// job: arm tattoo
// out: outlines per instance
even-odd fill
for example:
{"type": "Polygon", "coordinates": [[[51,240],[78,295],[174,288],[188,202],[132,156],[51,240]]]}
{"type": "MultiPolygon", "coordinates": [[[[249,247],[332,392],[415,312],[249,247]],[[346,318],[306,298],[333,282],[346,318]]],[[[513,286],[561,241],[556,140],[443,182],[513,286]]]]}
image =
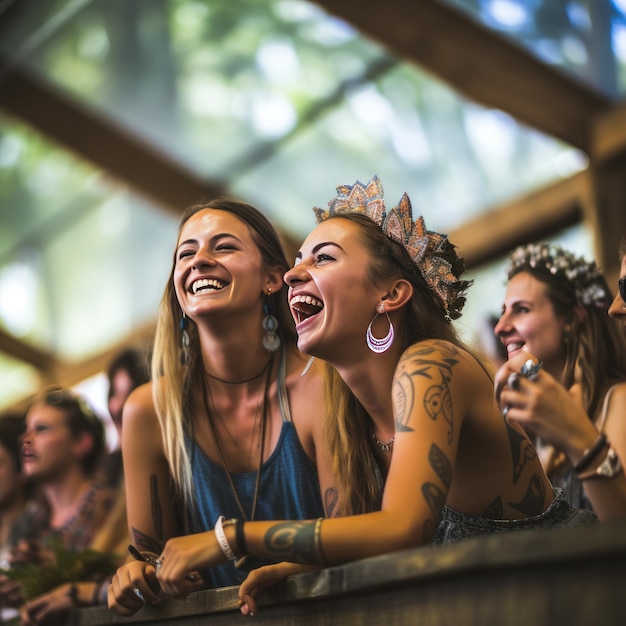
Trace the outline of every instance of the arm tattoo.
{"type": "Polygon", "coordinates": [[[141,551],[150,552],[156,554],[160,554],[163,548],[163,542],[150,537],[132,526],[131,528],[131,542],[141,551]]]}
{"type": "Polygon", "coordinates": [[[431,446],[429,453],[429,461],[431,466],[446,488],[449,489],[452,481],[452,465],[442,450],[434,443],[431,446]]]}
{"type": "MultiPolygon", "coordinates": [[[[434,483],[427,482],[422,485],[422,493],[432,515],[432,519],[427,519],[424,524],[423,529],[423,537],[425,543],[429,543],[435,532],[435,521],[440,519],[447,495],[434,483]]],[[[444,453],[437,445],[432,443],[429,453],[429,461],[431,466],[446,488],[449,489],[452,479],[452,467],[450,462],[444,453]]]]}
{"type": "Polygon", "coordinates": [[[542,512],[545,498],[545,490],[544,485],[539,476],[536,473],[531,480],[526,494],[520,502],[508,502],[507,504],[516,510],[528,516],[536,515],[542,512]]]}
{"type": "Polygon", "coordinates": [[[264,541],[266,550],[276,559],[306,564],[319,564],[320,560],[318,551],[315,544],[315,532],[316,520],[312,521],[294,521],[275,524],[266,532],[264,541]]]}
{"type": "Polygon", "coordinates": [[[441,517],[443,508],[445,504],[446,497],[442,490],[439,487],[432,483],[424,483],[422,486],[422,493],[426,502],[428,505],[434,520],[439,520],[441,517]]]}
{"type": "Polygon", "coordinates": [[[335,487],[331,487],[326,490],[324,497],[324,507],[326,514],[327,518],[333,517],[333,514],[339,513],[335,510],[338,502],[338,495],[337,491],[335,487]]]}
{"type": "Polygon", "coordinates": [[[432,520],[428,519],[424,522],[423,529],[423,543],[426,544],[430,543],[434,535],[436,530],[432,520]]]}
{"type": "Polygon", "coordinates": [[[393,393],[393,403],[396,415],[396,422],[395,424],[396,432],[410,432],[413,430],[407,424],[413,408],[414,398],[414,394],[412,382],[410,376],[404,371],[399,378],[394,384],[393,393]]]}
{"type": "Polygon", "coordinates": [[[162,509],[158,494],[158,484],[156,475],[150,475],[150,489],[152,512],[152,518],[157,537],[158,540],[163,541],[163,516],[162,509]]]}
{"type": "Polygon", "coordinates": [[[537,455],[536,450],[528,438],[524,436],[516,430],[505,420],[512,456],[513,464],[513,484],[516,484],[527,463],[535,459],[537,455]]]}
{"type": "Polygon", "coordinates": [[[501,499],[499,495],[487,508],[484,513],[483,516],[490,519],[503,519],[503,507],[501,499]]]}
{"type": "Polygon", "coordinates": [[[404,367],[409,368],[413,371],[404,371],[399,377],[394,388],[394,402],[396,409],[396,432],[410,430],[407,423],[413,408],[415,393],[412,377],[419,376],[429,379],[434,382],[426,391],[422,400],[424,409],[427,414],[434,422],[441,417],[449,425],[448,436],[448,443],[452,443],[454,432],[452,398],[450,387],[450,383],[452,379],[452,370],[459,361],[455,357],[457,351],[446,344],[438,343],[438,350],[446,355],[436,359],[425,358],[434,354],[435,349],[429,346],[414,352],[410,360],[404,367]]]}

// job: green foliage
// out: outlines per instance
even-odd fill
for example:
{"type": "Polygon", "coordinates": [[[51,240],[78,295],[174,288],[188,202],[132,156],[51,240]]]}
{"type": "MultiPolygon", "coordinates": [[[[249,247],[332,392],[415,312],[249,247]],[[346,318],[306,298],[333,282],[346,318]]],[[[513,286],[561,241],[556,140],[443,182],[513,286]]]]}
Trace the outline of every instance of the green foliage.
{"type": "Polygon", "coordinates": [[[106,576],[110,576],[117,568],[119,559],[115,554],[88,549],[84,550],[68,550],[58,541],[49,546],[54,558],[54,564],[17,563],[9,570],[0,570],[4,574],[12,580],[20,582],[22,586],[24,598],[28,600],[48,592],[65,583],[74,583],[101,579],[106,576]]]}

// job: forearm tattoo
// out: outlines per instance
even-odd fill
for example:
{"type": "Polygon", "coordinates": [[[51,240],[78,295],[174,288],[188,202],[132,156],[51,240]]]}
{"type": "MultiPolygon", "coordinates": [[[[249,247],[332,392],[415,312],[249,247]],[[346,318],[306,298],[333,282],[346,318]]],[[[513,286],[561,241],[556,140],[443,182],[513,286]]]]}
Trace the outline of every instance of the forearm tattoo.
{"type": "Polygon", "coordinates": [[[163,542],[155,539],[143,533],[136,528],[131,527],[131,542],[141,551],[150,552],[159,555],[163,548],[163,542]]]}
{"type": "Polygon", "coordinates": [[[156,475],[150,475],[150,490],[151,500],[152,518],[157,537],[158,540],[163,541],[163,514],[158,492],[158,483],[156,475]]]}
{"type": "Polygon", "coordinates": [[[266,549],[274,559],[304,564],[320,564],[320,553],[315,544],[315,532],[316,520],[311,521],[292,521],[275,524],[265,533],[264,544],[266,549]]]}
{"type": "Polygon", "coordinates": [[[456,349],[448,344],[441,342],[437,342],[437,350],[430,346],[414,351],[409,359],[403,366],[404,371],[399,375],[394,386],[394,405],[396,412],[396,432],[413,430],[407,425],[415,403],[415,388],[413,382],[413,376],[421,376],[434,382],[425,392],[422,399],[423,410],[434,421],[441,418],[446,422],[449,428],[447,433],[448,443],[452,444],[454,433],[454,427],[452,401],[450,386],[453,368],[459,361],[455,357],[457,353],[456,349]],[[437,358],[427,358],[432,356],[435,352],[439,353],[437,358]]]}
{"type": "Polygon", "coordinates": [[[158,492],[158,483],[156,475],[150,475],[150,492],[152,520],[155,531],[156,538],[150,536],[140,531],[135,527],[131,527],[131,541],[138,549],[158,554],[160,554],[164,544],[163,525],[163,514],[158,492]]]}

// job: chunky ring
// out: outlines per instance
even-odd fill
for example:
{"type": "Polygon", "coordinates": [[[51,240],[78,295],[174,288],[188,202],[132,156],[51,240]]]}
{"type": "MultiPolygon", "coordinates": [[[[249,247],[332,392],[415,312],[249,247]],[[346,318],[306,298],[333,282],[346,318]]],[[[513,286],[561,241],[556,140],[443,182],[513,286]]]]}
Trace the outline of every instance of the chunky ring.
{"type": "Polygon", "coordinates": [[[509,375],[509,376],[507,380],[507,385],[510,389],[515,390],[519,390],[520,384],[519,378],[519,374],[515,372],[514,372],[509,375]]]}
{"type": "Polygon", "coordinates": [[[143,602],[145,602],[145,599],[140,589],[133,587],[133,591],[136,596],[143,602]]]}
{"type": "Polygon", "coordinates": [[[542,363],[535,364],[532,359],[528,359],[523,365],[520,370],[520,374],[528,379],[528,380],[533,381],[537,378],[540,371],[542,367],[542,363]]]}

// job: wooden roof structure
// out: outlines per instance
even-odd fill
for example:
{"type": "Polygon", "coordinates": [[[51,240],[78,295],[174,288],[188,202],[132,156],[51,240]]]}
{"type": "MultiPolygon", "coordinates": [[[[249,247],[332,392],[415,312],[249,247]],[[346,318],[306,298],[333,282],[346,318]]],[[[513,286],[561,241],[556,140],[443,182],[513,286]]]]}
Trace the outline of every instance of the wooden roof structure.
{"type": "MultiPolygon", "coordinates": [[[[477,267],[501,256],[515,245],[549,236],[583,220],[593,232],[596,258],[613,285],[618,276],[616,253],[620,240],[626,236],[626,103],[612,100],[561,71],[542,63],[520,46],[490,30],[448,4],[435,0],[375,2],[371,0],[316,0],[319,5],[384,46],[392,54],[420,66],[476,103],[502,110],[528,126],[573,145],[588,155],[589,168],[573,177],[500,206],[491,213],[458,226],[449,236],[462,250],[469,267],[477,267]]],[[[186,202],[203,195],[219,195],[224,191],[218,183],[202,179],[163,153],[63,94],[60,90],[15,65],[5,69],[0,79],[0,111],[23,121],[177,215],[186,202]]],[[[72,383],[103,369],[118,346],[79,364],[68,364],[0,330],[0,350],[37,368],[45,379],[72,383]]],[[[137,330],[133,336],[150,336],[152,326],[137,330]]]]}

